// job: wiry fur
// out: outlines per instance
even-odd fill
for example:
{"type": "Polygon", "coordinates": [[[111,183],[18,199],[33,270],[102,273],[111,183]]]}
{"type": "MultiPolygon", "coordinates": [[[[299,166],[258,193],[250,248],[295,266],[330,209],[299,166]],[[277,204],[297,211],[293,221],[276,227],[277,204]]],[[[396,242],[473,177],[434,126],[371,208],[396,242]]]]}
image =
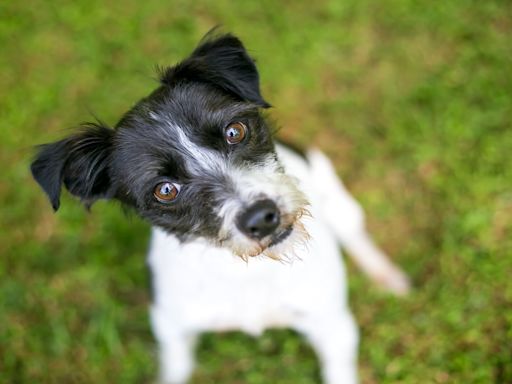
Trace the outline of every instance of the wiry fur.
{"type": "Polygon", "coordinates": [[[362,209],[344,188],[329,161],[319,151],[309,151],[306,159],[273,142],[272,127],[261,110],[270,106],[261,96],[257,69],[240,41],[232,35],[209,36],[189,56],[176,66],[161,71],[161,86],[125,114],[113,129],[101,124],[84,126],[78,133],[55,143],[42,146],[32,166],[33,176],[47,194],[55,210],[59,208],[61,184],[88,206],[100,198],[116,199],[129,206],[153,225],[153,238],[149,256],[155,294],[151,312],[154,332],[160,344],[161,380],[166,383],[185,383],[192,373],[194,340],[202,331],[240,329],[255,334],[271,326],[291,326],[306,336],[318,353],[325,383],[352,383],[356,381],[356,359],[357,331],[346,303],[344,270],[338,252],[338,244],[346,246],[363,269],[382,284],[397,293],[404,293],[408,287],[406,278],[371,241],[364,229],[362,209]],[[164,202],[154,196],[155,187],[163,182],[173,184],[179,192],[174,202],[164,202]],[[223,130],[235,122],[247,127],[245,137],[237,144],[228,143],[223,130]],[[248,223],[257,217],[267,220],[265,231],[248,223]],[[248,215],[247,223],[239,218],[248,215]]]}

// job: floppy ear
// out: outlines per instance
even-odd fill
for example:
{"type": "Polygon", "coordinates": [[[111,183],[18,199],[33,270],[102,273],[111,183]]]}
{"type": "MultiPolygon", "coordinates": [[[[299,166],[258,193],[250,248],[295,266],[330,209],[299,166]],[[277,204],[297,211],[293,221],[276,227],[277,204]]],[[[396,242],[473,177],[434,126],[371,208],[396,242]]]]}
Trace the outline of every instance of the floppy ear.
{"type": "Polygon", "coordinates": [[[261,97],[259,82],[259,75],[254,62],[248,54],[240,40],[231,34],[227,34],[212,38],[210,32],[189,57],[177,65],[164,70],[160,79],[163,84],[172,86],[183,81],[193,81],[211,84],[229,93],[240,100],[253,102],[261,107],[266,108],[272,106],[261,97]]]}
{"type": "Polygon", "coordinates": [[[42,145],[31,166],[32,175],[48,196],[55,211],[59,208],[61,187],[62,183],[74,195],[79,197],[88,207],[99,198],[111,196],[111,183],[108,169],[113,139],[113,130],[99,125],[91,124],[86,126],[79,132],[63,140],[50,144],[42,145]]]}

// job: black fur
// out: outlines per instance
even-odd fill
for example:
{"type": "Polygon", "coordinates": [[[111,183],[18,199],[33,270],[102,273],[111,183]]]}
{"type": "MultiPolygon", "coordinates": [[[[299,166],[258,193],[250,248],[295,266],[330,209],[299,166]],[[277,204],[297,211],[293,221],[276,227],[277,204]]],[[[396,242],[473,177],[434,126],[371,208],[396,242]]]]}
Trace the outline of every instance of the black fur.
{"type": "Polygon", "coordinates": [[[110,183],[108,171],[109,156],[110,156],[114,131],[101,125],[91,124],[83,127],[81,131],[69,137],[58,142],[41,146],[37,157],[31,166],[33,176],[47,194],[55,211],[59,208],[61,186],[62,182],[72,194],[79,197],[88,205],[102,197],[109,197],[110,183]]]}
{"type": "Polygon", "coordinates": [[[166,85],[173,86],[182,82],[194,82],[207,83],[231,94],[239,100],[252,102],[261,107],[267,108],[271,106],[261,97],[259,86],[259,76],[254,62],[247,53],[240,40],[234,36],[227,34],[212,40],[209,34],[194,51],[190,57],[173,67],[164,70],[161,76],[161,82],[166,85]]]}
{"type": "Polygon", "coordinates": [[[235,36],[227,35],[205,41],[183,62],[165,71],[162,77],[162,85],[127,112],[113,129],[100,125],[88,125],[76,134],[55,143],[42,146],[31,168],[35,179],[47,194],[55,210],[59,207],[61,184],[89,205],[99,198],[114,198],[135,209],[142,217],[182,239],[200,236],[216,239],[221,223],[213,212],[223,200],[231,198],[234,192],[229,175],[223,170],[208,164],[193,171],[186,164],[195,155],[180,142],[179,135],[185,135],[187,140],[202,151],[209,151],[230,166],[245,167],[263,162],[275,154],[270,128],[258,108],[270,106],[260,95],[257,69],[240,42],[235,36]],[[163,204],[153,197],[154,188],[162,180],[182,185],[178,198],[170,204],[163,204]],[[247,137],[239,145],[229,145],[223,135],[225,126],[240,120],[248,127],[247,137]]]}

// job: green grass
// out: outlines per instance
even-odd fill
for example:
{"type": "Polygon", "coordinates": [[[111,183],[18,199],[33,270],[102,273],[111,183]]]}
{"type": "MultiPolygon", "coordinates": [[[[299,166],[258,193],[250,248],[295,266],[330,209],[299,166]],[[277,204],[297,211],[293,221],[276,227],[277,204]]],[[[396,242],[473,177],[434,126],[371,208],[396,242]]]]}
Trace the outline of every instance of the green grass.
{"type": "MultiPolygon", "coordinates": [[[[148,227],[135,217],[127,217],[117,205],[100,201],[89,213],[67,195],[56,216],[28,171],[33,145],[62,137],[68,129],[96,115],[112,124],[137,100],[155,88],[154,64],[168,65],[185,56],[204,33],[218,23],[240,36],[259,62],[264,94],[275,107],[272,114],[282,126],[281,135],[304,145],[314,142],[333,158],[347,185],[366,207],[370,229],[381,245],[409,272],[415,287],[409,298],[397,299],[378,291],[349,263],[351,304],[361,329],[360,368],[362,383],[512,383],[512,44],[512,5],[505,1],[380,1],[358,0],[301,2],[193,2],[135,1],[35,1],[1,3],[0,8],[0,305],[0,383],[151,383],[157,373],[155,346],[148,323],[149,290],[145,262],[148,227]]],[[[318,367],[310,348],[290,331],[270,331],[257,341],[240,334],[206,335],[201,342],[195,383],[312,383],[318,379],[318,367]]]]}

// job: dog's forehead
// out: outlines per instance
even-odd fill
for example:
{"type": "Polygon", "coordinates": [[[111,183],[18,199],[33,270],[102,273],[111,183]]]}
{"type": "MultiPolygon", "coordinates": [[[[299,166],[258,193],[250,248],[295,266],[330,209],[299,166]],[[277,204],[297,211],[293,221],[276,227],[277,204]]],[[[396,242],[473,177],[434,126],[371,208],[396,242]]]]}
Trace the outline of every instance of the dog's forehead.
{"type": "Polygon", "coordinates": [[[150,97],[146,99],[146,107],[144,112],[147,113],[150,118],[159,122],[166,121],[180,126],[189,130],[198,130],[213,127],[224,124],[228,121],[237,117],[248,115],[256,116],[258,113],[258,108],[255,104],[237,101],[227,94],[211,86],[193,83],[191,84],[185,84],[171,88],[166,87],[153,93],[150,97]]]}
{"type": "Polygon", "coordinates": [[[161,87],[140,102],[119,122],[118,127],[123,130],[128,129],[133,131],[128,136],[138,135],[142,141],[146,143],[161,141],[168,141],[172,148],[179,143],[177,134],[184,133],[192,141],[205,144],[214,144],[225,126],[237,119],[254,119],[259,117],[258,107],[254,104],[246,102],[240,102],[233,99],[227,94],[207,85],[197,84],[185,84],[173,88],[161,87]]]}

